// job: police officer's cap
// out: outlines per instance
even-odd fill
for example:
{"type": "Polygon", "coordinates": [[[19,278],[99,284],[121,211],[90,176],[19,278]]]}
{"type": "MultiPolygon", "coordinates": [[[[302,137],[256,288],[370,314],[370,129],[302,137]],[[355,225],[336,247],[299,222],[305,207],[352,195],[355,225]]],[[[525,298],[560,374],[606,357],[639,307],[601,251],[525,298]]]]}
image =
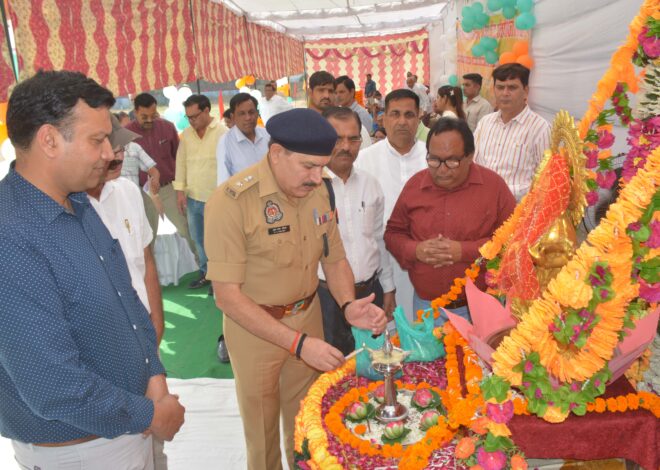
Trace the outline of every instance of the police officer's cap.
{"type": "Polygon", "coordinates": [[[307,108],[296,108],[273,116],[267,121],[266,128],[272,140],[292,152],[318,156],[330,156],[335,146],[338,138],[336,132],[330,123],[317,112],[307,108]]]}

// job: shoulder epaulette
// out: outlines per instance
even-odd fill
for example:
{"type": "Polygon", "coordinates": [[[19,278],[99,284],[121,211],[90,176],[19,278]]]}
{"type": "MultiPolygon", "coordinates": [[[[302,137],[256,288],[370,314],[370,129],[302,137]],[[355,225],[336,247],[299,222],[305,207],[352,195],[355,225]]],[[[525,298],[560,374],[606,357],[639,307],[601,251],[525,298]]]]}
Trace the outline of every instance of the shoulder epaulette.
{"type": "Polygon", "coordinates": [[[247,175],[239,177],[233,177],[229,179],[225,188],[225,193],[234,199],[236,199],[245,191],[256,184],[258,182],[258,178],[253,175],[247,175]]]}

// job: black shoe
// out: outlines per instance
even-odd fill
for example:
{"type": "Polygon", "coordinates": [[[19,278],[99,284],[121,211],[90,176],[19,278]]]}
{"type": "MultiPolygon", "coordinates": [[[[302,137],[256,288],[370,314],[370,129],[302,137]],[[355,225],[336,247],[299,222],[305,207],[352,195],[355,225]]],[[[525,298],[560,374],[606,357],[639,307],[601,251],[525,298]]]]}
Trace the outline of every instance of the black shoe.
{"type": "Polygon", "coordinates": [[[213,286],[211,285],[213,284],[209,285],[208,294],[208,296],[213,297],[214,293],[213,286]]]}
{"type": "Polygon", "coordinates": [[[188,285],[188,289],[198,289],[206,286],[210,284],[210,281],[206,279],[204,275],[203,274],[200,278],[192,282],[188,285]]]}
{"type": "Polygon", "coordinates": [[[221,335],[218,339],[217,355],[219,360],[223,363],[229,363],[230,361],[228,351],[225,343],[224,336],[225,335],[221,335]]]}

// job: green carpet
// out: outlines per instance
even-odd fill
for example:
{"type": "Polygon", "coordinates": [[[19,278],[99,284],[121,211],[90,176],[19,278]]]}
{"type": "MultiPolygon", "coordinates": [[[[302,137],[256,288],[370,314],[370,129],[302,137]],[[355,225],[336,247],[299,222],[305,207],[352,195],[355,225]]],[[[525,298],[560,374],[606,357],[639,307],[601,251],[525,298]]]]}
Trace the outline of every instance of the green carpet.
{"type": "Polygon", "coordinates": [[[170,378],[180,378],[185,379],[201,377],[220,378],[233,378],[231,365],[221,363],[217,357],[217,340],[222,332],[222,313],[215,305],[213,297],[208,296],[208,288],[192,290],[187,288],[188,284],[197,277],[198,273],[190,273],[180,279],[179,286],[168,286],[162,288],[165,322],[165,332],[160,347],[161,359],[170,378]]]}

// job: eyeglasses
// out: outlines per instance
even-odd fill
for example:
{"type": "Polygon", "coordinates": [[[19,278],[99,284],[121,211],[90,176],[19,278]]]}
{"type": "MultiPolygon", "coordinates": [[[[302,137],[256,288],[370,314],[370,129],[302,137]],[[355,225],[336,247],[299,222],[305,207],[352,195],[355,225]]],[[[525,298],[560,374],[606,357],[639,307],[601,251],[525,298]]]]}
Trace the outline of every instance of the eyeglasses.
{"type": "Polygon", "coordinates": [[[193,121],[197,119],[203,112],[204,111],[201,111],[196,114],[191,116],[186,115],[186,117],[188,120],[189,121],[193,121]]]}
{"type": "Polygon", "coordinates": [[[337,140],[338,144],[346,141],[350,144],[357,144],[362,142],[362,137],[360,136],[339,136],[337,140]]]}
{"type": "Polygon", "coordinates": [[[459,167],[461,160],[465,158],[465,155],[461,157],[450,157],[445,159],[441,159],[427,154],[426,160],[429,167],[434,168],[440,168],[444,163],[448,169],[455,169],[459,167]]]}

